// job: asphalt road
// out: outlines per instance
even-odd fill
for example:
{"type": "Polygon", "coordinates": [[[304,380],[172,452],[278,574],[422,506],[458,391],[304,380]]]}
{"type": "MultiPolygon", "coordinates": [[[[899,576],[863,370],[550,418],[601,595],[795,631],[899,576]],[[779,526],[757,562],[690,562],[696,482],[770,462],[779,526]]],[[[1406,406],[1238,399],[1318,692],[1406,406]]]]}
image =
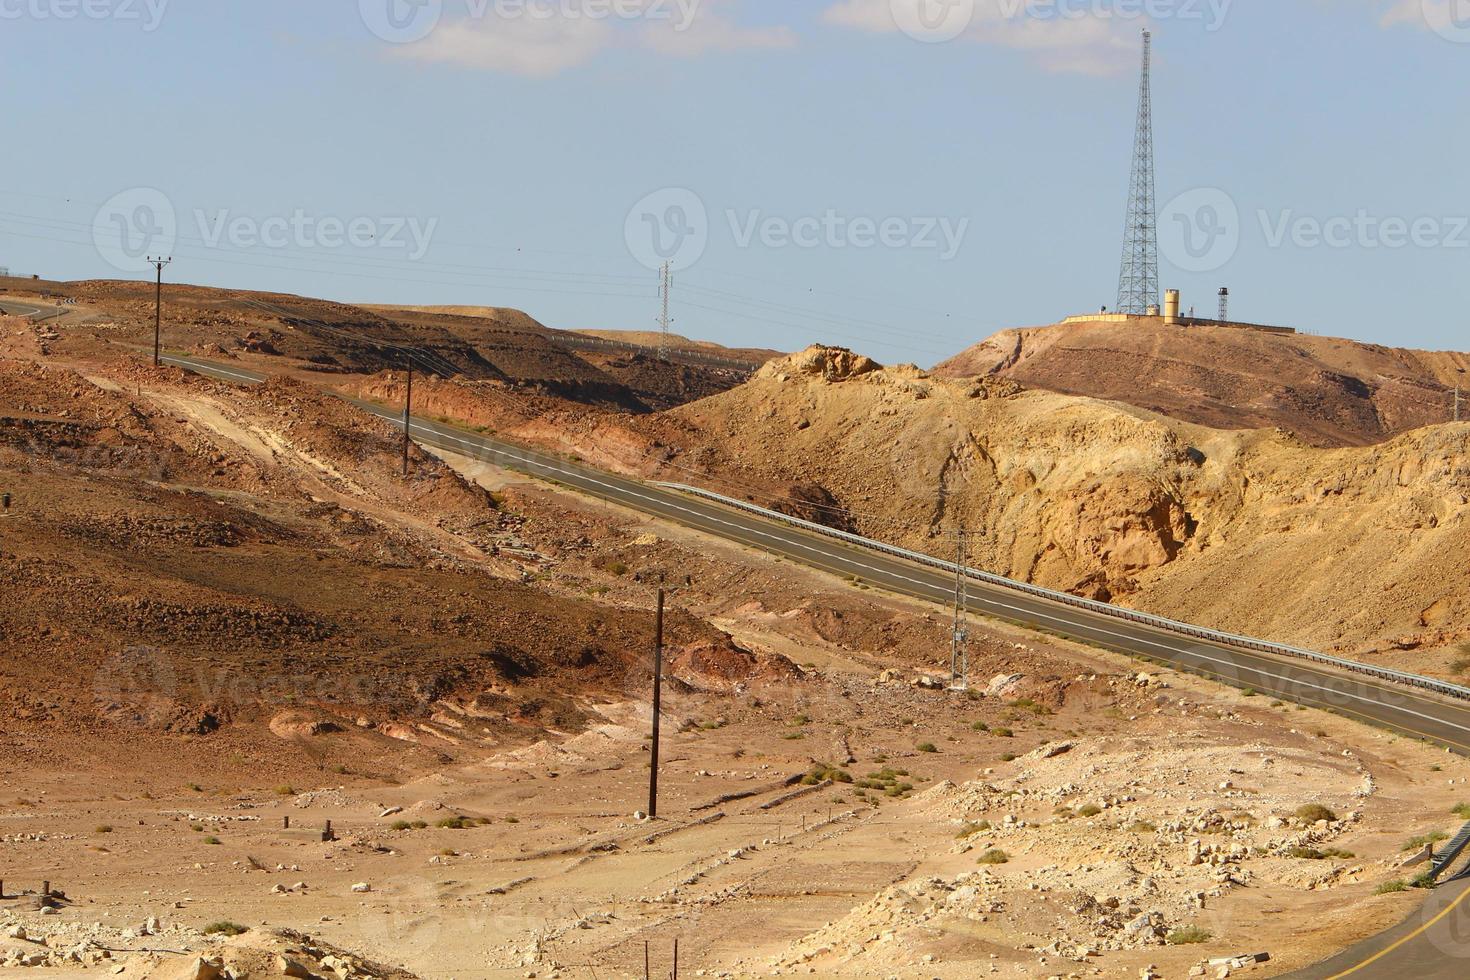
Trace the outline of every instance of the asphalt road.
{"type": "Polygon", "coordinates": [[[1290,974],[1285,980],[1338,980],[1351,977],[1355,980],[1463,980],[1470,975],[1470,882],[1461,880],[1448,883],[1434,891],[1420,909],[1399,925],[1311,968],[1290,974]]]}
{"type": "MultiPolygon", "coordinates": [[[[969,600],[975,611],[1163,663],[1271,697],[1333,710],[1343,715],[1443,745],[1460,754],[1470,755],[1470,705],[1320,666],[1183,637],[1161,630],[972,581],[969,600]]],[[[753,515],[440,423],[414,418],[410,427],[415,440],[550,481],[692,528],[899,594],[948,605],[953,599],[953,578],[934,569],[836,541],[753,515]]],[[[1405,975],[1430,980],[1470,977],[1470,886],[1462,881],[1441,886],[1409,921],[1346,952],[1319,967],[1294,975],[1301,980],[1329,980],[1350,976],[1365,980],[1401,980],[1405,975]]],[[[167,355],[166,362],[227,381],[255,383],[264,376],[229,365],[167,355]]],[[[355,400],[361,409],[400,425],[402,412],[355,400]]]]}
{"type": "MultiPolygon", "coordinates": [[[[1439,743],[1470,756],[1470,704],[1323,667],[1199,640],[973,581],[969,583],[970,605],[976,612],[1065,635],[1070,638],[1168,664],[1271,697],[1334,710],[1347,716],[1439,743]]],[[[555,481],[592,495],[885,590],[947,605],[952,602],[954,585],[951,575],[898,558],[856,547],[714,503],[611,474],[552,455],[508,444],[464,429],[415,417],[411,429],[415,440],[543,479],[555,481]]],[[[165,354],[164,361],[228,381],[255,383],[264,376],[230,365],[165,354]]],[[[357,407],[401,426],[401,412],[357,400],[357,407]]]]}
{"type": "Polygon", "coordinates": [[[0,300],[0,312],[21,316],[32,317],[44,312],[46,308],[32,304],[6,300],[0,300]]]}

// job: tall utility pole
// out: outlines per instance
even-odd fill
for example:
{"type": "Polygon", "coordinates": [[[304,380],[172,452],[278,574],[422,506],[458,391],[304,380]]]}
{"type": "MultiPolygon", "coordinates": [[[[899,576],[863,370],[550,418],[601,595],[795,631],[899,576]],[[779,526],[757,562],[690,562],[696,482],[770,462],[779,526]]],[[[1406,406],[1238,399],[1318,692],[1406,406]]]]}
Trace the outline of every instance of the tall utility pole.
{"type": "Polygon", "coordinates": [[[1457,423],[1462,420],[1461,405],[1461,394],[1464,382],[1465,369],[1458,367],[1455,390],[1454,405],[1454,421],[1457,423]]]}
{"type": "Polygon", "coordinates": [[[154,367],[161,366],[161,281],[163,268],[172,263],[172,258],[157,257],[159,258],[148,257],[148,262],[155,266],[157,276],[156,280],[155,307],[154,367]]]}
{"type": "Polygon", "coordinates": [[[1124,245],[1117,309],[1122,314],[1146,315],[1159,306],[1160,300],[1153,129],[1151,103],[1151,33],[1145,29],[1143,33],[1143,58],[1124,245]]]}
{"type": "Polygon", "coordinates": [[[960,528],[957,539],[957,547],[953,630],[952,637],[951,689],[961,691],[968,689],[968,635],[966,622],[968,599],[968,579],[965,573],[966,563],[966,538],[964,529],[960,528]]]}
{"type": "Polygon", "coordinates": [[[661,696],[661,683],[663,644],[663,630],[665,595],[664,589],[660,588],[657,594],[653,674],[652,715],[652,727],[650,751],[650,770],[649,797],[647,813],[650,819],[657,817],[657,792],[659,761],[661,696]]]}
{"type": "Polygon", "coordinates": [[[660,345],[658,351],[659,359],[666,362],[670,361],[670,329],[673,322],[670,315],[670,305],[673,277],[671,263],[666,261],[661,269],[660,292],[662,307],[661,314],[657,321],[660,327],[660,345]]]}
{"type": "Polygon", "coordinates": [[[403,475],[407,478],[409,471],[411,436],[410,430],[413,381],[413,365],[410,361],[407,368],[407,377],[406,394],[403,418],[404,435],[403,440],[403,475]]]}

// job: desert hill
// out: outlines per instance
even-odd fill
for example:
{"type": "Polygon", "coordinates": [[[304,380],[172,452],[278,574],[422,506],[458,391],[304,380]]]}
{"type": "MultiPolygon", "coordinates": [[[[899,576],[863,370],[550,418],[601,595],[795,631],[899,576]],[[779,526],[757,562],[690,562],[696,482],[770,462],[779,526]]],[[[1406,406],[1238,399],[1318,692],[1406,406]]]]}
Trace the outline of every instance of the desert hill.
{"type": "MultiPolygon", "coordinates": [[[[484,319],[502,324],[551,330],[519,310],[498,307],[445,305],[405,306],[365,304],[363,308],[390,316],[401,317],[411,313],[484,319]]],[[[757,348],[731,348],[709,341],[696,340],[672,332],[667,339],[670,351],[711,355],[738,362],[748,362],[752,368],[783,354],[779,351],[757,348]]],[[[552,330],[556,334],[574,342],[581,337],[655,349],[665,340],[657,331],[599,329],[580,329],[573,331],[552,330]]]]}
{"type": "MultiPolygon", "coordinates": [[[[621,412],[649,412],[725,390],[743,378],[745,371],[697,362],[668,364],[635,349],[610,351],[589,350],[580,336],[548,328],[521,311],[502,309],[465,313],[365,307],[291,295],[169,284],[164,292],[163,345],[216,356],[246,354],[268,357],[267,372],[297,368],[318,375],[366,374],[404,368],[412,359],[420,372],[496,383],[531,396],[548,396],[574,404],[621,412]]],[[[122,342],[152,346],[155,290],[149,283],[114,281],[50,282],[0,278],[0,300],[60,305],[66,315],[49,323],[60,331],[58,353],[79,353],[87,341],[122,342]]]]}
{"type": "Polygon", "coordinates": [[[1470,355],[1397,349],[1328,337],[1274,334],[1243,329],[1107,323],[1085,323],[1002,331],[934,368],[936,377],[1006,377],[1048,391],[1120,401],[1214,428],[1283,428],[1318,446],[1368,445],[1410,430],[1452,419],[1453,389],[1460,370],[1470,368],[1470,355]]]}
{"type": "Polygon", "coordinates": [[[1316,647],[1370,654],[1389,648],[1442,647],[1470,636],[1470,568],[1461,558],[1470,542],[1470,424],[1426,427],[1374,446],[1320,450],[1282,432],[1213,429],[1115,403],[1024,389],[1008,378],[946,379],[909,367],[886,368],[840,349],[815,348],[768,365],[741,388],[673,410],[662,419],[680,426],[678,463],[711,473],[710,486],[767,501],[795,487],[812,505],[810,515],[932,553],[950,554],[954,529],[968,528],[975,563],[995,572],[1204,624],[1316,647]]]}

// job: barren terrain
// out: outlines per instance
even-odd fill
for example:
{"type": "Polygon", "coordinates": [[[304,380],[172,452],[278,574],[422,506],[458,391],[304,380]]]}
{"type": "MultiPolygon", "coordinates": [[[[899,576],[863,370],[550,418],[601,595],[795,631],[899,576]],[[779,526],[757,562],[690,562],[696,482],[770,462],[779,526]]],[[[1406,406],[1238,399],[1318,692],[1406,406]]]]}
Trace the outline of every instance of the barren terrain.
{"type": "Polygon", "coordinates": [[[1329,337],[1281,335],[1231,328],[1100,323],[1002,331],[934,368],[935,375],[948,378],[1005,377],[1048,391],[1120,401],[1187,421],[1224,429],[1280,428],[1318,446],[1363,445],[1385,441],[1412,429],[1441,423],[1451,418],[1454,386],[1470,365],[1470,354],[1397,349],[1329,337]]]}
{"type": "MultiPolygon", "coordinates": [[[[1272,960],[1234,975],[1272,976],[1317,960],[1402,918],[1417,905],[1411,838],[1454,831],[1468,764],[1418,742],[995,622],[973,623],[971,692],[948,691],[949,611],[892,597],[453,455],[412,450],[405,478],[394,428],[332,395],[332,390],[398,404],[402,366],[371,359],[316,372],[309,357],[217,344],[216,295],[198,296],[191,348],[278,377],[241,388],[142,363],[140,325],[86,305],[50,324],[0,318],[0,542],[0,971],[23,976],[431,978],[641,976],[645,952],[667,972],[676,939],[686,976],[1184,977],[1207,959],[1268,951],[1272,960]],[[659,815],[647,818],[653,589],[669,588],[659,815]]],[[[1403,629],[1424,645],[1461,638],[1459,565],[1441,564],[1437,613],[1408,567],[1463,552],[1464,427],[1439,426],[1369,449],[1316,450],[1281,434],[1215,431],[1103,402],[1026,391],[1010,380],[946,381],[828,349],[772,363],[741,388],[658,414],[568,397],[572,378],[497,375],[416,381],[417,408],[625,470],[693,479],[931,549],[956,519],[977,528],[977,562],[1141,604],[1195,603],[1201,616],[1262,616],[1261,628],[1319,630],[1326,641],[1403,629]],[[1221,601],[1270,584],[1242,578],[1255,560],[1299,578],[1299,607],[1221,601]],[[1332,619],[1318,581],[1351,571],[1357,589],[1395,588],[1332,619]],[[1389,546],[1405,551],[1405,565],[1373,570],[1389,546]]],[[[329,348],[326,308],[280,323],[329,348]]],[[[678,368],[660,365],[643,387],[678,386],[678,368]]],[[[241,311],[224,335],[261,327],[241,311]]]]}
{"type": "Polygon", "coordinates": [[[643,426],[655,443],[673,447],[657,472],[686,482],[696,470],[716,489],[942,556],[952,555],[955,529],[966,528],[973,563],[994,572],[1211,626],[1444,673],[1462,656],[1455,648],[1470,638],[1470,567],[1460,558],[1470,541],[1464,510],[1470,490],[1470,423],[1421,428],[1379,445],[1323,451],[1278,431],[1212,430],[1115,403],[1030,391],[1006,379],[946,380],[909,367],[886,368],[839,348],[815,348],[768,365],[739,389],[673,410],[643,426]]]}

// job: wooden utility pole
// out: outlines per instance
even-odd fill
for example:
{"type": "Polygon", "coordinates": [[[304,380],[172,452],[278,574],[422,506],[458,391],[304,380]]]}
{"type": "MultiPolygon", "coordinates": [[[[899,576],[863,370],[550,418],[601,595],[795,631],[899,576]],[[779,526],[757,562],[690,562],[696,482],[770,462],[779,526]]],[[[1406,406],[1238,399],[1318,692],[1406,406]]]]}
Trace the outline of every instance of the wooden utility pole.
{"type": "Polygon", "coordinates": [[[404,434],[403,439],[403,476],[408,477],[409,467],[411,436],[410,432],[413,377],[413,368],[411,362],[408,366],[406,396],[403,419],[404,434]]]}
{"type": "Polygon", "coordinates": [[[154,367],[161,366],[161,281],[163,268],[172,263],[172,258],[157,258],[149,257],[148,262],[154,266],[157,274],[155,300],[155,320],[154,367]]]}
{"type": "Polygon", "coordinates": [[[657,792],[659,760],[661,697],[661,682],[663,643],[663,628],[665,592],[661,587],[658,591],[655,619],[655,635],[652,708],[652,733],[650,751],[650,772],[649,799],[647,812],[650,819],[657,817],[657,792]]]}

